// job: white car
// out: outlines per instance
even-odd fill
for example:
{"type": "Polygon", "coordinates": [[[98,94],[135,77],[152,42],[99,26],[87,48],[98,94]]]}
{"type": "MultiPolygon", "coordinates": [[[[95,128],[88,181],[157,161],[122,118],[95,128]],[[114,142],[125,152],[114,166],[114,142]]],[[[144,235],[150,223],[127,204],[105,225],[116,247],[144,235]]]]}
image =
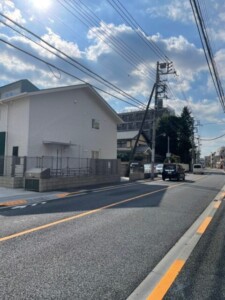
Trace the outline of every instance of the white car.
{"type": "Polygon", "coordinates": [[[163,164],[157,164],[156,167],[156,171],[158,174],[162,174],[163,168],[163,164]]]}
{"type": "Polygon", "coordinates": [[[204,174],[204,169],[202,165],[200,164],[194,164],[193,167],[193,174],[204,174]]]}

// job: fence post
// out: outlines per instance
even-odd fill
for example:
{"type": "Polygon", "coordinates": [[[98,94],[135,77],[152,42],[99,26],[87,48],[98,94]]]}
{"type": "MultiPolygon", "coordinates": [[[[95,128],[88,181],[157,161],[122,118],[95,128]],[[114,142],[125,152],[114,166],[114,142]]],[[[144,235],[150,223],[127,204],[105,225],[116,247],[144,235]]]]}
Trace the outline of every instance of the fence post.
{"type": "Polygon", "coordinates": [[[23,176],[24,176],[26,171],[27,165],[27,158],[25,155],[23,158],[23,176]]]}
{"type": "Polygon", "coordinates": [[[15,175],[15,158],[16,157],[12,156],[12,160],[11,169],[11,177],[14,177],[15,175]]]}

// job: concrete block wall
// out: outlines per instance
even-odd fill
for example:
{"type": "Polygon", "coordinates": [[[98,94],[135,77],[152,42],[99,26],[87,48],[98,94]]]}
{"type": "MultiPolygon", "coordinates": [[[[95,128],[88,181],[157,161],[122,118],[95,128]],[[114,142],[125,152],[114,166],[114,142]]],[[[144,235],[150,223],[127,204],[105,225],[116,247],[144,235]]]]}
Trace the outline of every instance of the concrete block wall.
{"type": "Polygon", "coordinates": [[[69,188],[74,188],[92,185],[108,183],[116,183],[120,182],[120,176],[118,175],[106,175],[108,176],[100,175],[96,175],[94,176],[74,177],[60,177],[45,179],[40,179],[39,186],[39,191],[41,192],[50,191],[69,188]]]}
{"type": "Polygon", "coordinates": [[[130,172],[130,176],[129,174],[130,181],[141,180],[145,178],[145,176],[144,172],[132,172],[134,173],[130,172]]]}
{"type": "Polygon", "coordinates": [[[1,187],[12,188],[23,188],[24,186],[24,179],[21,177],[11,177],[4,176],[0,177],[0,185],[1,187]]]}

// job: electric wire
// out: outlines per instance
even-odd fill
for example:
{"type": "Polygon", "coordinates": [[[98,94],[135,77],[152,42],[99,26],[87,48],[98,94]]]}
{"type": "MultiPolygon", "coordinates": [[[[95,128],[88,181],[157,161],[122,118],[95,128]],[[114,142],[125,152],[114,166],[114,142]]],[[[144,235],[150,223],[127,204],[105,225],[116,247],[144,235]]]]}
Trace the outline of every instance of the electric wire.
{"type": "MultiPolygon", "coordinates": [[[[98,32],[95,32],[95,35],[101,40],[105,43],[107,44],[107,46],[111,48],[128,63],[131,65],[141,73],[146,76],[152,81],[152,77],[141,69],[138,65],[140,64],[134,57],[130,56],[130,54],[122,48],[120,43],[114,41],[111,37],[99,34],[98,32]],[[108,41],[108,43],[105,42],[108,41]]],[[[83,15],[81,10],[76,8],[76,7],[67,1],[66,0],[62,1],[60,0],[56,0],[71,14],[76,18],[77,18],[87,27],[92,29],[92,27],[100,25],[92,22],[94,21],[92,20],[83,13],[83,15]],[[65,4],[69,5],[70,7],[69,9],[65,4]],[[82,16],[80,18],[79,14],[80,15],[82,16]]]]}
{"type": "MultiPolygon", "coordinates": [[[[123,39],[118,36],[116,37],[115,38],[114,33],[110,27],[101,19],[86,5],[80,0],[73,0],[74,4],[73,6],[75,10],[79,13],[83,13],[86,17],[90,19],[95,26],[99,26],[100,23],[101,27],[106,35],[107,38],[112,41],[118,46],[127,54],[131,57],[132,61],[134,60],[139,64],[141,63],[147,69],[152,72],[155,77],[155,70],[152,69],[148,67],[143,59],[143,58],[126,43],[125,43],[123,39]]],[[[145,73],[148,74],[148,72],[145,73]]]]}
{"type": "Polygon", "coordinates": [[[0,15],[4,17],[11,22],[27,32],[35,37],[48,46],[57,51],[55,52],[34,41],[30,38],[18,31],[14,28],[7,24],[3,21],[0,20],[0,22],[9,27],[26,38],[44,49],[54,55],[58,57],[69,64],[75,67],[86,74],[87,75],[93,78],[103,84],[112,89],[121,95],[128,98],[138,104],[144,107],[145,109],[145,105],[142,102],[137,99],[133,97],[116,86],[89,69],[84,66],[76,60],[70,57],[64,52],[58,49],[44,40],[40,37],[24,27],[3,14],[1,12],[0,15]],[[58,52],[72,61],[78,65],[74,65],[73,63],[69,62],[63,57],[57,54],[57,53],[58,52]],[[80,67],[84,68],[86,71],[81,69],[80,67]],[[87,73],[86,70],[91,73],[91,74],[87,73]],[[96,76],[97,78],[93,77],[96,76]]]}
{"type": "Polygon", "coordinates": [[[144,30],[137,22],[134,18],[128,11],[122,3],[118,0],[117,0],[117,4],[115,0],[107,0],[108,3],[113,7],[126,23],[134,29],[136,33],[139,37],[156,55],[157,56],[163,61],[169,62],[168,61],[170,60],[168,58],[157,45],[157,44],[153,42],[153,41],[146,38],[147,35],[144,30]],[[144,33],[145,35],[142,34],[144,33]],[[141,29],[141,33],[140,31],[141,29]]]}
{"type": "MultiPolygon", "coordinates": [[[[126,103],[130,105],[131,103],[112,94],[94,85],[90,84],[84,80],[66,71],[61,68],[54,65],[27,51],[16,46],[9,42],[4,40],[5,39],[0,38],[0,42],[2,42],[11,47],[23,53],[28,55],[37,60],[57,70],[58,71],[63,73],[82,82],[87,85],[91,86],[100,91],[121,101],[126,103]]],[[[135,104],[132,103],[133,106],[137,107],[139,109],[141,108],[135,104]]]]}
{"type": "Polygon", "coordinates": [[[206,27],[205,26],[204,19],[202,15],[201,8],[199,2],[195,0],[190,0],[190,2],[199,34],[202,45],[210,72],[219,100],[224,111],[225,113],[225,98],[224,93],[218,72],[212,49],[210,43],[206,27]]]}
{"type": "Polygon", "coordinates": [[[225,134],[222,135],[214,138],[209,139],[205,138],[200,138],[201,141],[211,141],[219,139],[225,136],[225,134]]]}

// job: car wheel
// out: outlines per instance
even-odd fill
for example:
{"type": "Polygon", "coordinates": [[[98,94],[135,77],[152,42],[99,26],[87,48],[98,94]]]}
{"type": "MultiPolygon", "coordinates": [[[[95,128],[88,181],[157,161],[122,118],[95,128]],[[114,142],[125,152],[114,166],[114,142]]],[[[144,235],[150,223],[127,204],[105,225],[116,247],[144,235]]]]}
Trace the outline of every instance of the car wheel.
{"type": "Polygon", "coordinates": [[[165,177],[163,176],[162,175],[162,180],[165,181],[165,177]]]}
{"type": "Polygon", "coordinates": [[[177,181],[180,181],[180,176],[178,174],[177,179],[177,181]]]}

